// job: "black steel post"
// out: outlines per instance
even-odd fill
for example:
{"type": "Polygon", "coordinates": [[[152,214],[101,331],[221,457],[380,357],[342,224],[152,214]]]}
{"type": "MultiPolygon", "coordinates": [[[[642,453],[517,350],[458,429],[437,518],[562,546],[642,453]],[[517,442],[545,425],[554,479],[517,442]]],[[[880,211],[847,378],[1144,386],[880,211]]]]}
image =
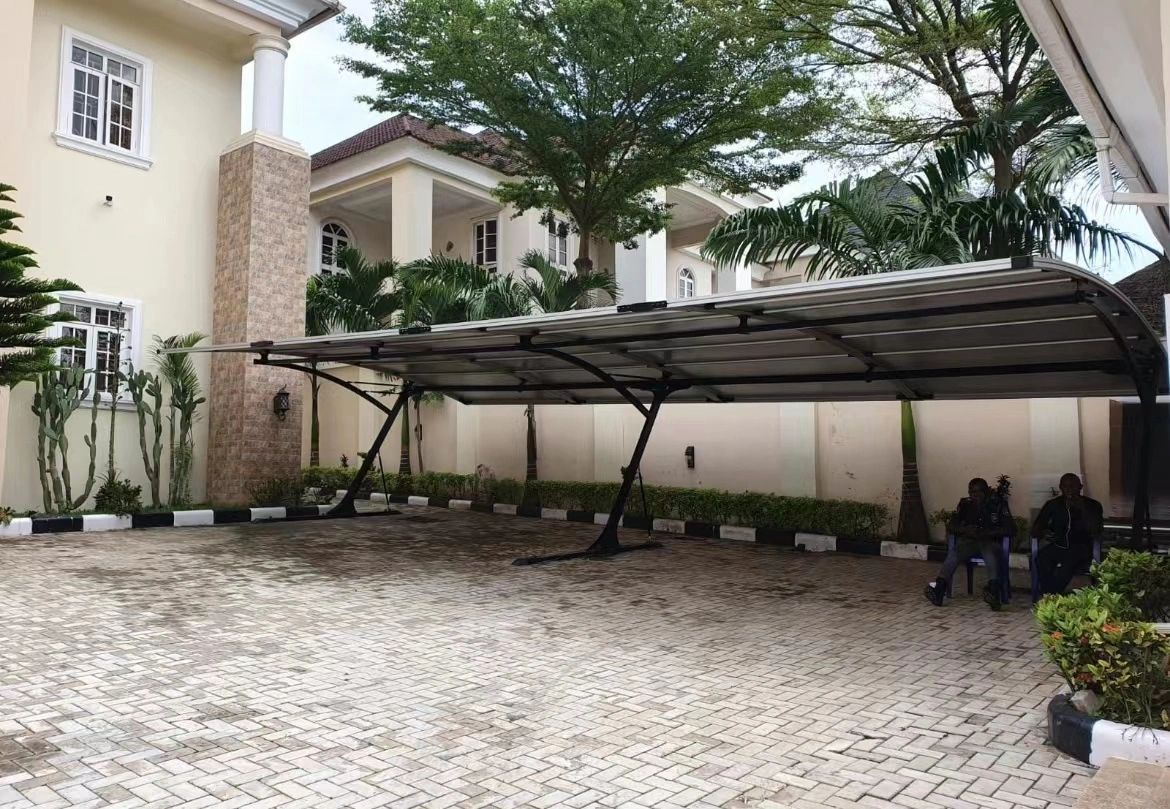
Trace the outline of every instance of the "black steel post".
{"type": "Polygon", "coordinates": [[[629,463],[623,471],[622,483],[607,521],[600,535],[589,550],[598,554],[613,554],[622,550],[617,534],[617,530],[639,471],[639,467],[661,406],[667,395],[666,389],[655,390],[651,404],[646,414],[645,419],[629,463]]]}
{"type": "Polygon", "coordinates": [[[604,557],[635,550],[659,548],[661,543],[654,541],[629,545],[621,545],[617,531],[644,453],[661,406],[673,389],[664,383],[654,389],[651,405],[645,411],[645,420],[634,448],[629,464],[623,469],[622,482],[605,526],[596,541],[587,550],[544,556],[516,558],[513,565],[526,565],[588,557],[604,557]]]}
{"type": "Polygon", "coordinates": [[[354,478],[341,501],[327,513],[332,516],[351,516],[356,514],[354,503],[357,492],[370,470],[375,460],[379,455],[380,448],[383,443],[401,410],[412,394],[414,389],[409,385],[404,385],[386,419],[374,440],[354,478]]]}
{"type": "Polygon", "coordinates": [[[1154,421],[1156,414],[1156,388],[1145,380],[1135,378],[1138,389],[1141,412],[1141,425],[1137,467],[1130,541],[1131,548],[1139,550],[1151,547],[1149,501],[1150,456],[1154,430],[1154,421]]]}

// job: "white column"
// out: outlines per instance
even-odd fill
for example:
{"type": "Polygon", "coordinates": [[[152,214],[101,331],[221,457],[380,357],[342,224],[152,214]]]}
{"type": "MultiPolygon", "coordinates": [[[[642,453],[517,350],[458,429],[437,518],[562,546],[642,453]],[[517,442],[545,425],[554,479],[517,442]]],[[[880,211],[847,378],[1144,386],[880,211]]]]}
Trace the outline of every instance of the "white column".
{"type": "MultiPolygon", "coordinates": [[[[654,234],[644,234],[639,237],[637,246],[631,250],[615,244],[615,276],[620,289],[618,304],[666,300],[667,252],[667,234],[665,230],[654,234]]],[[[665,189],[657,189],[654,193],[655,201],[665,203],[665,189]]]]}
{"type": "Polygon", "coordinates": [[[782,493],[787,496],[817,497],[817,403],[781,403],[777,405],[780,419],[780,460],[782,493]]]}
{"type": "Polygon", "coordinates": [[[391,239],[391,248],[394,259],[403,262],[407,262],[428,257],[432,251],[433,178],[426,170],[411,164],[392,174],[391,239]]]}
{"type": "Polygon", "coordinates": [[[289,42],[281,37],[257,34],[252,37],[254,67],[253,92],[252,128],[257,131],[283,137],[284,78],[285,62],[289,49],[289,42]]]}
{"type": "Polygon", "coordinates": [[[720,268],[717,273],[715,294],[723,294],[752,289],[751,266],[747,261],[731,267],[720,268]]]}
{"type": "MultiPolygon", "coordinates": [[[[1058,488],[1060,477],[1066,473],[1083,474],[1081,459],[1080,412],[1080,400],[1073,398],[1029,400],[1031,458],[1030,507],[1037,510],[1044,502],[1052,497],[1052,490],[1058,488]]],[[[1089,495],[1105,499],[1102,493],[1085,492],[1089,495]]]]}

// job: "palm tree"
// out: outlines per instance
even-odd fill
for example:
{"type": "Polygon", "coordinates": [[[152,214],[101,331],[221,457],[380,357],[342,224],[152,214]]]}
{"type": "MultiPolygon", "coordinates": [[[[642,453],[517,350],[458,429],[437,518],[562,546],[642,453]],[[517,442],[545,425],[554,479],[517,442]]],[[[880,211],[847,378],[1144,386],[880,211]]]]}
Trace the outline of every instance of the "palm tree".
{"type": "MultiPolygon", "coordinates": [[[[314,275],[307,281],[306,298],[306,336],[319,336],[336,332],[372,331],[389,326],[401,308],[402,294],[391,287],[399,272],[399,265],[393,261],[369,262],[356,248],[344,248],[336,253],[336,273],[328,275],[314,275]]],[[[310,467],[320,464],[319,379],[311,377],[311,408],[310,467]]]]}
{"type": "MultiPolygon", "coordinates": [[[[872,178],[832,183],[781,208],[759,208],[732,215],[713,229],[702,250],[704,256],[720,265],[748,261],[792,266],[810,248],[815,248],[806,270],[808,278],[847,277],[1022,255],[1055,256],[1070,248],[1079,259],[1107,256],[1146,245],[1128,235],[1091,220],[1079,206],[1068,203],[1052,192],[1053,166],[1075,164],[1085,145],[1072,129],[1051,136],[1040,147],[1046,157],[1007,179],[993,176],[991,182],[980,182],[986,170],[1000,167],[993,157],[999,139],[1018,122],[992,121],[973,128],[942,148],[911,179],[899,180],[884,172],[872,178]]],[[[914,416],[911,402],[902,401],[903,482],[898,534],[908,541],[928,541],[929,533],[918,481],[914,416]]]]}
{"type": "MultiPolygon", "coordinates": [[[[433,256],[405,265],[401,275],[404,293],[402,320],[404,324],[432,324],[521,316],[543,312],[556,312],[587,308],[594,305],[595,296],[603,292],[616,299],[618,288],[614,278],[603,271],[590,271],[583,274],[570,272],[555,265],[540,250],[530,250],[521,258],[519,272],[515,274],[497,273],[457,258],[433,256]]],[[[526,479],[535,480],[537,476],[535,414],[534,405],[526,408],[527,436],[527,460],[526,479]]],[[[402,468],[409,463],[408,445],[404,445],[402,468]]]]}
{"type": "MultiPolygon", "coordinates": [[[[523,282],[533,309],[543,312],[557,312],[589,308],[596,304],[597,293],[605,293],[612,299],[616,300],[619,290],[615,278],[604,271],[589,270],[585,272],[568,273],[555,265],[539,250],[529,250],[521,259],[520,265],[525,271],[523,282]]],[[[536,480],[538,476],[538,466],[535,406],[530,403],[526,408],[526,481],[536,480]]]]}

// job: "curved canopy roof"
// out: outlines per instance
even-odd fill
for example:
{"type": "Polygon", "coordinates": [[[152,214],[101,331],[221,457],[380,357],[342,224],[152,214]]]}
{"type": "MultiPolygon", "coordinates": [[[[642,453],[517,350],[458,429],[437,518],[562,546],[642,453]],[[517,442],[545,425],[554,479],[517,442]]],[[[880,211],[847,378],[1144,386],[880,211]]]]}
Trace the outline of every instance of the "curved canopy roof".
{"type": "Polygon", "coordinates": [[[260,354],[261,362],[282,365],[334,362],[377,369],[469,404],[617,403],[625,400],[620,385],[643,402],[665,382],[671,389],[670,401],[757,402],[1111,396],[1135,395],[1135,373],[1166,389],[1166,356],[1150,325],[1119,291],[1093,274],[1059,261],[1024,258],[755,290],[719,296],[450,325],[210,347],[195,350],[260,354]]]}

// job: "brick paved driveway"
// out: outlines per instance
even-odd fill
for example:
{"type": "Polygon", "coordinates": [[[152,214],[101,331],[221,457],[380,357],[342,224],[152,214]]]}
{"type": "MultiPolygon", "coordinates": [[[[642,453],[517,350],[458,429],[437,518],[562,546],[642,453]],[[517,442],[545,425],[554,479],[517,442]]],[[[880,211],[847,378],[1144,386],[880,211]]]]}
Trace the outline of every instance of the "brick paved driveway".
{"type": "Polygon", "coordinates": [[[1041,727],[1045,700],[1060,685],[1040,659],[1026,608],[993,615],[971,598],[935,611],[918,592],[933,570],[920,562],[812,554],[752,545],[674,540],[662,551],[531,568],[508,566],[516,554],[580,547],[592,539],[595,527],[411,508],[406,515],[343,521],[38,537],[0,543],[0,807],[434,807],[845,807],[1037,807],[1071,805],[1089,771],[1045,747],[1041,727]]]}

